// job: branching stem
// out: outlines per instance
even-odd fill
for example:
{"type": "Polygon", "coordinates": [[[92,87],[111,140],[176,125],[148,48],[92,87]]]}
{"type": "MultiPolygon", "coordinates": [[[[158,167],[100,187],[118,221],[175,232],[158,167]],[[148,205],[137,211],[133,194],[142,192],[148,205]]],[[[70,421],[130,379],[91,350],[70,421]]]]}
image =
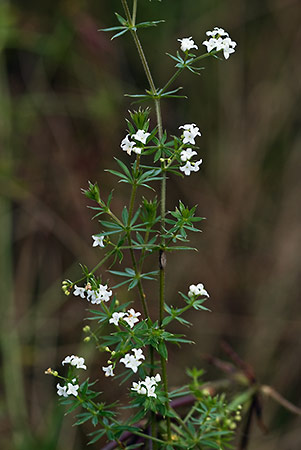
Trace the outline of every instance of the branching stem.
{"type": "MultiPolygon", "coordinates": [[[[150,69],[141,44],[135,29],[131,28],[131,33],[144,69],[152,94],[156,95],[157,92],[150,69]]],[[[164,313],[165,283],[165,255],[161,253],[160,254],[160,322],[162,322],[164,313]]],[[[165,225],[166,203],[166,172],[163,170],[161,186],[161,231],[163,232],[165,225]]],[[[160,99],[154,98],[158,130],[158,135],[161,142],[164,133],[163,132],[161,108],[160,99]]],[[[166,366],[166,361],[161,357],[162,376],[167,398],[168,396],[168,386],[166,366]]],[[[126,0],[121,0],[129,25],[133,26],[133,19],[131,16],[128,5],[126,0]]],[[[171,434],[170,418],[168,415],[166,419],[168,439],[170,440],[171,434]]],[[[167,400],[166,405],[167,409],[169,409],[169,400],[167,400]]],[[[137,11],[135,8],[135,16],[137,11]]],[[[163,243],[164,245],[164,239],[162,239],[163,243]]]]}

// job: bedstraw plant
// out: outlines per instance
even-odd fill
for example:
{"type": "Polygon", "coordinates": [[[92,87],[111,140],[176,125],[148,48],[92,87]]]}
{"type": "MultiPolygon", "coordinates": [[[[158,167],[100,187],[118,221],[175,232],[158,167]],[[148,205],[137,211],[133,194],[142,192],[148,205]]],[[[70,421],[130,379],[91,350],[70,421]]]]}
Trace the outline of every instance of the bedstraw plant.
{"type": "Polygon", "coordinates": [[[77,281],[65,280],[62,285],[65,294],[74,296],[90,303],[89,318],[97,322],[97,328],[85,326],[86,340],[94,343],[99,351],[107,352],[109,357],[106,365],[102,367],[102,376],[112,377],[112,383],[123,382],[129,398],[130,418],[124,419],[121,407],[114,398],[111,405],[103,402],[94,382],[82,379],[87,370],[84,358],[73,355],[64,357],[62,372],[50,369],[46,371],[57,378],[57,393],[62,404],[68,406],[68,412],[81,408],[77,416],[76,425],[91,421],[96,430],[89,436],[91,444],[102,438],[113,442],[116,448],[184,449],[227,448],[240,415],[239,409],[228,407],[224,396],[211,396],[202,381],[202,371],[195,368],[187,371],[191,379],[190,383],[173,391],[169,391],[167,374],[168,346],[173,345],[187,345],[192,343],[184,334],[175,334],[168,329],[173,320],[185,326],[191,325],[184,317],[186,311],[192,308],[200,314],[206,314],[209,295],[200,279],[180,293],[182,307],[173,307],[165,296],[165,284],[167,255],[194,249],[189,246],[189,234],[200,231],[199,226],[203,218],[197,216],[196,207],[185,206],[181,200],[173,211],[166,211],[167,179],[178,175],[180,183],[187,176],[199,176],[202,162],[196,142],[201,136],[199,127],[193,123],[178,124],[178,134],[171,137],[164,128],[161,112],[161,101],[171,97],[181,98],[180,88],[173,85],[184,69],[198,75],[203,68],[198,64],[206,58],[228,59],[235,50],[236,44],[225,30],[217,27],[206,33],[206,37],[198,46],[191,37],[178,38],[179,49],[173,54],[167,54],[175,63],[175,71],[162,88],[157,88],[138,35],[141,28],[157,26],[161,21],[148,21],[137,23],[137,0],[133,0],[130,10],[127,0],[121,0],[124,15],[116,14],[119,25],[102,30],[113,33],[112,39],[128,34],[132,36],[149,85],[143,94],[129,96],[136,102],[149,102],[153,104],[155,120],[151,118],[151,109],[147,108],[129,112],[126,134],[116,155],[114,169],[107,170],[120,182],[130,186],[129,202],[120,215],[112,208],[113,191],[105,200],[97,184],[90,183],[82,193],[95,204],[91,207],[99,223],[99,233],[92,236],[92,245],[102,254],[99,263],[92,269],[82,265],[83,276],[77,281]],[[121,279],[117,285],[109,287],[101,267],[110,261],[110,273],[121,279]],[[144,272],[145,259],[154,254],[158,255],[158,265],[150,272],[144,272]],[[118,295],[118,287],[127,285],[134,303],[125,303],[118,295]],[[158,301],[157,317],[150,317],[149,301],[158,301]],[[176,407],[186,398],[190,399],[184,415],[176,407]],[[121,269],[125,252],[130,254],[131,266],[121,269]],[[154,280],[151,294],[144,289],[144,280],[154,280]],[[153,192],[160,184],[160,198],[153,192]],[[151,192],[151,198],[144,192],[151,192]]]}

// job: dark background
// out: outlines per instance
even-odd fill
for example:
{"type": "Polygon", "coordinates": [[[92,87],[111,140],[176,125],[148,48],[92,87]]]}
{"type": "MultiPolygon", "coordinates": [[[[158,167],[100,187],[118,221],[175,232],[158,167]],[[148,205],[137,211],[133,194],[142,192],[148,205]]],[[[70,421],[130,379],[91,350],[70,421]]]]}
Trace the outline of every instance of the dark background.
{"type": "MultiPolygon", "coordinates": [[[[125,389],[112,380],[106,383],[100,369],[106,355],[93,353],[93,345],[80,344],[87,306],[73,296],[65,297],[60,290],[62,278],[78,279],[80,273],[79,262],[94,266],[103,253],[92,248],[91,235],[100,231],[79,190],[87,185],[87,180],[97,181],[105,198],[117,180],[102,169],[114,167],[114,155],[128,161],[119,146],[127,128],[124,120],[131,105],[123,93],[139,93],[148,85],[129,34],[110,42],[111,35],[96,30],[116,25],[114,11],[123,12],[119,1],[50,0],[4,1],[0,2],[0,166],[1,338],[2,368],[0,414],[1,448],[5,450],[78,450],[86,447],[88,428],[71,428],[72,421],[57,404],[55,380],[43,374],[49,366],[56,369],[67,354],[75,353],[86,357],[105,399],[123,398],[125,389]]],[[[200,48],[206,31],[216,26],[224,27],[238,44],[236,53],[226,62],[206,58],[200,78],[185,72],[178,81],[189,100],[169,100],[163,103],[163,123],[171,135],[181,124],[195,122],[204,134],[198,141],[203,162],[201,171],[184,180],[172,177],[168,189],[168,208],[172,210],[180,199],[190,207],[198,203],[198,214],[206,217],[202,233],[192,239],[199,253],[174,254],[168,258],[167,292],[170,303],[179,303],[178,290],[186,291],[188,284],[203,282],[211,295],[209,303],[212,313],[187,314],[196,326],[185,332],[198,344],[181,349],[171,348],[169,369],[171,386],[175,387],[187,382],[185,366],[205,367],[209,381],[225,376],[202,359],[202,354],[209,354],[225,358],[218,343],[222,337],[252,366],[260,382],[271,386],[296,405],[300,405],[300,264],[301,260],[300,205],[301,182],[300,127],[300,4],[294,0],[164,0],[160,2],[139,0],[138,21],[166,19],[166,23],[139,33],[157,85],[162,86],[173,72],[173,61],[164,54],[178,50],[178,38],[192,36],[200,48]]],[[[266,436],[254,426],[249,448],[259,450],[299,450],[301,446],[300,419],[268,398],[264,403],[263,418],[270,431],[266,436]]],[[[129,189],[122,184],[115,188],[114,206],[118,211],[128,201],[129,189]]],[[[157,292],[150,283],[146,288],[153,299],[152,312],[156,312],[157,292]]],[[[118,294],[125,300],[136,298],[124,289],[118,294]]]]}

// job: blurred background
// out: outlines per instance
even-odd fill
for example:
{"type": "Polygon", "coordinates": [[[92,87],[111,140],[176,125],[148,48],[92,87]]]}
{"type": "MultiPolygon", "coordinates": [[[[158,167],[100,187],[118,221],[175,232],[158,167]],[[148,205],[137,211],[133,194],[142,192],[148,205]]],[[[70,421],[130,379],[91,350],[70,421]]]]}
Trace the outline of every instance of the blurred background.
{"type": "MultiPolygon", "coordinates": [[[[123,13],[120,1],[48,0],[0,0],[0,168],[1,360],[0,445],[2,450],[78,450],[86,447],[88,427],[71,428],[72,421],[58,405],[54,379],[43,374],[47,367],[57,369],[66,355],[75,353],[86,357],[105,399],[109,401],[124,395],[124,387],[111,380],[105,382],[100,369],[106,361],[106,355],[95,353],[92,345],[82,343],[87,306],[77,298],[63,296],[60,283],[65,277],[76,281],[80,276],[79,261],[91,267],[101,258],[101,250],[93,249],[91,235],[101,231],[80,191],[89,180],[98,182],[105,199],[117,180],[103,169],[115,167],[114,156],[129,161],[120,148],[120,141],[125,135],[127,110],[133,107],[124,93],[141,93],[147,84],[130,35],[111,41],[111,35],[96,30],[117,25],[114,12],[123,13]]],[[[198,141],[203,162],[201,171],[184,180],[171,177],[168,189],[168,209],[174,209],[179,199],[189,206],[198,205],[198,214],[207,218],[202,233],[192,239],[199,253],[178,253],[168,256],[167,291],[169,301],[175,305],[180,302],[178,290],[185,292],[189,284],[203,282],[210,295],[211,313],[187,314],[196,326],[184,332],[198,344],[181,349],[171,348],[169,366],[171,387],[188,382],[184,367],[205,367],[207,381],[223,378],[224,374],[203,356],[209,355],[230,361],[219,345],[222,338],[252,367],[259,382],[271,386],[294,404],[301,406],[300,376],[301,372],[300,319],[301,213],[300,49],[301,45],[300,4],[297,0],[165,0],[161,2],[140,0],[137,21],[166,19],[166,23],[154,29],[143,30],[140,34],[157,86],[163,86],[175,69],[172,61],[164,53],[176,53],[179,38],[192,36],[200,48],[206,32],[216,26],[224,27],[238,44],[236,53],[227,61],[206,58],[201,76],[184,73],[174,87],[181,85],[189,100],[171,99],[163,103],[163,121],[170,134],[176,133],[181,124],[195,122],[204,134],[198,141]]],[[[263,399],[263,419],[270,432],[264,435],[254,422],[248,448],[259,450],[299,450],[301,446],[301,419],[270,399],[263,399]]],[[[128,202],[129,190],[124,184],[115,188],[114,206],[119,210],[128,202]]],[[[157,294],[153,284],[145,286],[152,301],[152,314],[156,312],[157,294]]],[[[119,296],[125,300],[136,298],[124,289],[119,296]]]]}

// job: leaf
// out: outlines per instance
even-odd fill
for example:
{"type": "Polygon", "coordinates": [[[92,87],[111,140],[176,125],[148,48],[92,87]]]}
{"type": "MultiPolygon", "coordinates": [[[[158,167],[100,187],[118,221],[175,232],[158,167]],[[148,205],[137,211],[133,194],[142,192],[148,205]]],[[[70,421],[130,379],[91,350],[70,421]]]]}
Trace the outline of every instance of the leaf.
{"type": "Polygon", "coordinates": [[[166,22],[164,21],[166,20],[157,20],[159,21],[154,21],[142,22],[138,24],[136,24],[136,28],[145,28],[150,27],[157,26],[157,24],[162,23],[166,22]]]}
{"type": "Polygon", "coordinates": [[[115,15],[117,19],[120,23],[120,24],[124,26],[128,26],[128,23],[126,19],[121,16],[121,15],[116,12],[115,11],[115,15]]]}
{"type": "Polygon", "coordinates": [[[113,36],[112,36],[111,40],[115,40],[114,39],[121,36],[126,33],[126,32],[130,29],[126,28],[124,30],[118,33],[113,36]]]}
{"type": "Polygon", "coordinates": [[[164,342],[165,341],[161,341],[159,344],[158,349],[159,354],[166,360],[168,359],[168,353],[167,348],[164,342]]]}
{"type": "Polygon", "coordinates": [[[127,226],[129,217],[128,211],[126,206],[124,206],[122,213],[122,219],[125,226],[127,226]]]}
{"type": "Polygon", "coordinates": [[[90,445],[96,442],[105,434],[106,430],[102,429],[92,433],[89,433],[88,436],[95,436],[87,443],[90,445]]]}

